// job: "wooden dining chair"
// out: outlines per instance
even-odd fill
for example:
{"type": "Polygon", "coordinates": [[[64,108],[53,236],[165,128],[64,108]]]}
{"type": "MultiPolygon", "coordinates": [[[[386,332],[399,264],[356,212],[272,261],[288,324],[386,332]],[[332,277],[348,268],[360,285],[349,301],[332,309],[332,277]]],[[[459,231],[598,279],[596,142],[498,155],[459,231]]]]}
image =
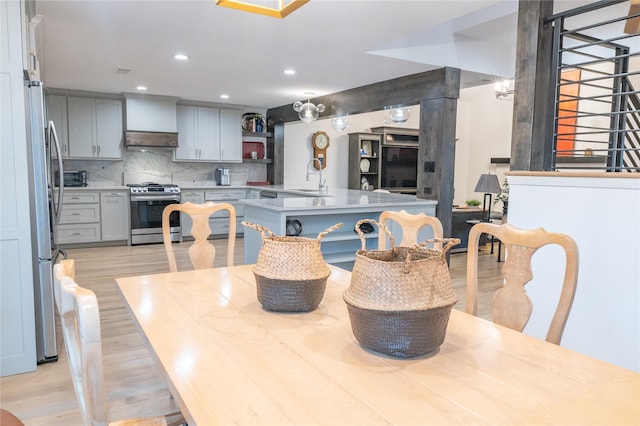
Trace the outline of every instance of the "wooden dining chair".
{"type": "Polygon", "coordinates": [[[108,423],[108,411],[104,384],[99,307],[95,294],[91,291],[78,285],[69,273],[75,271],[74,260],[64,260],[54,266],[54,292],[57,296],[56,301],[60,315],[64,342],[75,392],[79,402],[81,412],[85,425],[92,426],[106,425],[115,426],[159,426],[180,425],[186,423],[181,413],[177,412],[162,416],[147,418],[127,419],[108,423]]]}
{"type": "Polygon", "coordinates": [[[527,230],[517,228],[508,223],[496,224],[481,222],[471,227],[467,256],[467,283],[466,312],[477,316],[478,296],[478,262],[479,240],[482,233],[497,237],[505,247],[505,262],[503,267],[504,285],[493,294],[493,322],[522,332],[532,313],[532,302],[526,294],[525,285],[532,279],[531,260],[534,253],[541,247],[552,244],[560,245],[564,249],[566,260],[562,289],[557,307],[545,339],[552,343],[559,344],[568,318],[576,290],[578,271],[578,249],[574,239],[564,234],[550,233],[542,228],[527,230]]]}
{"type": "Polygon", "coordinates": [[[229,229],[227,247],[227,266],[233,266],[236,234],[236,212],[234,206],[228,203],[216,203],[210,202],[202,204],[196,204],[188,202],[181,204],[172,204],[166,207],[163,211],[162,223],[163,227],[163,240],[168,259],[170,272],[177,272],[177,264],[170,236],[170,230],[169,217],[172,212],[176,211],[188,214],[192,220],[192,226],[191,233],[195,241],[189,248],[189,258],[194,269],[204,269],[213,267],[216,254],[215,246],[207,241],[211,233],[211,229],[209,220],[210,216],[219,211],[228,211],[229,229]]]}
{"type": "MultiPolygon", "coordinates": [[[[443,227],[439,219],[433,216],[427,216],[425,213],[413,214],[408,213],[403,210],[401,211],[383,211],[380,215],[379,222],[388,227],[390,221],[394,221],[402,228],[402,239],[399,246],[407,246],[416,245],[419,231],[426,226],[430,226],[433,230],[434,238],[443,238],[443,227]]],[[[387,237],[383,233],[379,233],[378,246],[378,250],[385,250],[387,245],[387,237]]],[[[434,248],[442,249],[442,242],[434,243],[434,248]]]]}

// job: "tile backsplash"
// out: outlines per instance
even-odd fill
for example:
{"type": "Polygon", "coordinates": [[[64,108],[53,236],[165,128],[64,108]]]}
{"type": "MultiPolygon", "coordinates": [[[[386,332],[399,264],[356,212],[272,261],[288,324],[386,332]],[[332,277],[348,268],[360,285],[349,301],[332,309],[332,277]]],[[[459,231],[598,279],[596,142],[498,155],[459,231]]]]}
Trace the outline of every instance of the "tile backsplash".
{"type": "Polygon", "coordinates": [[[163,183],[173,183],[182,186],[194,185],[198,186],[215,185],[214,170],[221,167],[231,168],[232,184],[237,185],[242,185],[247,181],[266,181],[266,165],[253,163],[211,163],[177,162],[172,161],[173,155],[171,151],[127,151],[123,152],[123,159],[115,161],[107,160],[64,160],[64,166],[66,170],[86,170],[88,174],[88,186],[123,185],[130,183],[152,182],[163,183]]]}

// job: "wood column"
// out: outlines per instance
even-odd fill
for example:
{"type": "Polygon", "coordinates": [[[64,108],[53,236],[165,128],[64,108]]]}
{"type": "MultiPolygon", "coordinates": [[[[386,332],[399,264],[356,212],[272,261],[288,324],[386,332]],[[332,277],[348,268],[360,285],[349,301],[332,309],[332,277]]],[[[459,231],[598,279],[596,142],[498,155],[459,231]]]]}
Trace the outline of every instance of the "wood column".
{"type": "Polygon", "coordinates": [[[457,98],[438,98],[420,102],[420,126],[418,160],[418,198],[437,200],[436,215],[442,224],[445,236],[450,236],[452,228],[452,211],[454,192],[456,119],[457,109],[457,98]]]}
{"type": "Polygon", "coordinates": [[[553,0],[519,0],[516,58],[516,73],[510,170],[544,170],[546,144],[550,144],[548,140],[549,130],[553,125],[553,120],[549,120],[549,115],[553,113],[553,86],[550,82],[551,78],[552,26],[544,28],[543,19],[553,14],[553,0]]]}

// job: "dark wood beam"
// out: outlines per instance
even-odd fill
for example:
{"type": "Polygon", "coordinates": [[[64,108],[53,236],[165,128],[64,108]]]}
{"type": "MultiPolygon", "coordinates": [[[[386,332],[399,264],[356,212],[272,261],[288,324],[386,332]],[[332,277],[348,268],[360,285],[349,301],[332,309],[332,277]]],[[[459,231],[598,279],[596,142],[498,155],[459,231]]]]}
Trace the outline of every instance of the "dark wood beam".
{"type": "MultiPolygon", "coordinates": [[[[394,107],[402,105],[416,105],[425,100],[447,97],[452,98],[459,98],[459,89],[460,69],[446,67],[438,69],[363,86],[324,96],[312,98],[311,102],[316,105],[320,103],[325,105],[325,111],[319,115],[321,119],[346,114],[356,114],[382,110],[386,107],[394,107]]],[[[269,129],[276,124],[299,121],[298,113],[293,110],[293,103],[267,110],[267,118],[269,129]]]]}

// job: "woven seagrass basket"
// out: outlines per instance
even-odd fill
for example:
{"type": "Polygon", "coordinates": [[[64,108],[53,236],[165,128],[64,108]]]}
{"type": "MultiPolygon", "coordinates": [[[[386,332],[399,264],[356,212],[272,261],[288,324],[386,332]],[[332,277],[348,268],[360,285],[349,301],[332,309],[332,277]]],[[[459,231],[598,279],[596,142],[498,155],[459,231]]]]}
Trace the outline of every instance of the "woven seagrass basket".
{"type": "Polygon", "coordinates": [[[444,340],[451,310],[458,299],[452,287],[449,271],[446,261],[446,254],[449,249],[459,243],[460,239],[432,239],[411,247],[395,247],[394,238],[385,226],[373,220],[362,220],[355,226],[362,242],[362,249],[357,251],[350,286],[342,295],[347,306],[354,336],[362,346],[379,353],[396,357],[412,357],[426,354],[439,348],[444,340]],[[364,235],[360,229],[361,223],[372,223],[389,236],[391,250],[366,250],[364,235]],[[442,249],[426,248],[427,244],[440,241],[445,245],[442,249]]]}
{"type": "Polygon", "coordinates": [[[343,226],[341,222],[321,232],[316,239],[296,236],[276,236],[267,228],[260,225],[242,221],[243,225],[261,233],[263,245],[259,253],[256,265],[252,268],[256,280],[257,298],[265,310],[283,312],[307,312],[316,309],[324,296],[327,279],[330,274],[330,270],[323,258],[320,249],[321,239],[330,232],[343,226]]]}

